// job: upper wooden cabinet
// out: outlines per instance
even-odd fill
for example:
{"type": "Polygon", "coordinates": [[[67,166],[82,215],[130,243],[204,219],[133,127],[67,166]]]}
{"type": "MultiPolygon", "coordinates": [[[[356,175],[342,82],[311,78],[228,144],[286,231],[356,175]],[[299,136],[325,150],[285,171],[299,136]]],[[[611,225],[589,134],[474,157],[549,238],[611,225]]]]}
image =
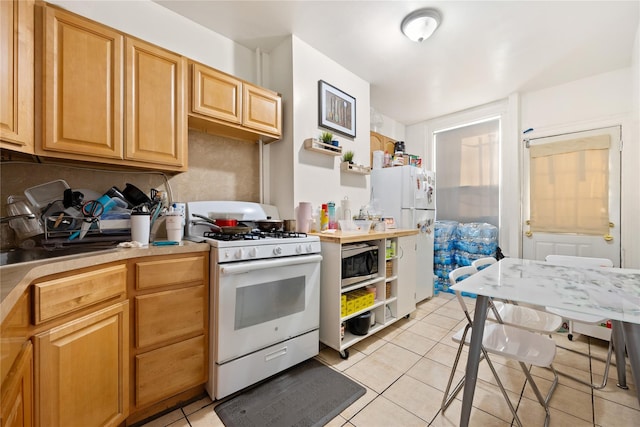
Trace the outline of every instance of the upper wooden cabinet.
{"type": "Polygon", "coordinates": [[[243,83],[243,126],[251,128],[268,135],[281,135],[282,120],[281,113],[281,97],[271,91],[247,83],[243,83]]]}
{"type": "Polygon", "coordinates": [[[0,106],[0,147],[31,154],[34,154],[34,0],[0,1],[0,106]]]}
{"type": "Polygon", "coordinates": [[[370,134],[370,165],[373,165],[373,152],[377,150],[387,152],[393,156],[395,149],[395,140],[381,134],[371,131],[370,134]]]}
{"type": "Polygon", "coordinates": [[[126,38],[126,109],[125,158],[129,160],[179,167],[187,165],[186,87],[187,62],[185,58],[136,39],[126,38]]]}
{"type": "Polygon", "coordinates": [[[265,142],[271,142],[280,138],[282,134],[282,112],[281,97],[277,93],[251,84],[201,64],[191,63],[191,80],[189,118],[189,126],[201,130],[233,138],[253,141],[261,139],[265,142]]]}
{"type": "Polygon", "coordinates": [[[186,59],[170,52],[120,33],[108,27],[54,7],[44,6],[42,71],[43,79],[43,138],[41,146],[36,145],[36,153],[44,156],[178,171],[187,169],[187,137],[185,101],[186,59]]]}

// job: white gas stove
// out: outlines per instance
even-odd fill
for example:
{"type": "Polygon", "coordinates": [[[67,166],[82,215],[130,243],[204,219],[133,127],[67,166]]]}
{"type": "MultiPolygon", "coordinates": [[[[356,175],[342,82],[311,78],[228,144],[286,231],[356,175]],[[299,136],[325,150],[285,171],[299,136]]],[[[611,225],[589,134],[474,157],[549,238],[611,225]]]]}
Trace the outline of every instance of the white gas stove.
{"type": "Polygon", "coordinates": [[[318,237],[294,232],[261,232],[254,228],[254,221],[279,218],[276,207],[247,202],[214,202],[187,202],[185,236],[189,240],[209,243],[212,247],[210,258],[210,356],[212,364],[206,388],[212,399],[221,399],[318,354],[319,350],[319,325],[321,244],[318,237]],[[213,232],[207,219],[237,219],[238,225],[213,232]]]}
{"type": "Polygon", "coordinates": [[[320,241],[318,236],[309,236],[304,233],[281,231],[264,232],[257,230],[254,226],[254,222],[268,218],[279,219],[277,207],[250,202],[230,201],[198,201],[186,203],[186,217],[185,238],[193,241],[209,243],[212,247],[217,248],[218,263],[298,256],[302,255],[320,253],[320,241]],[[198,216],[204,216],[210,218],[221,218],[234,219],[238,221],[239,227],[228,227],[240,230],[240,232],[214,231],[198,216]]]}

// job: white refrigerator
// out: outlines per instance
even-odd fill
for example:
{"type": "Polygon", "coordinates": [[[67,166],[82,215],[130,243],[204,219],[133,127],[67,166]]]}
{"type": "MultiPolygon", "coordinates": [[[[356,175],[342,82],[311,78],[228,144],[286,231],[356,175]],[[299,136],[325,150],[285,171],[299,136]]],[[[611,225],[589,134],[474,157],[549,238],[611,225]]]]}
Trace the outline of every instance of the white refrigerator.
{"type": "Polygon", "coordinates": [[[417,228],[419,232],[417,238],[416,271],[416,303],[433,296],[433,275],[434,227],[436,210],[435,189],[435,172],[428,171],[414,166],[399,166],[372,170],[370,178],[371,186],[371,204],[379,209],[384,217],[393,217],[399,229],[417,228]]]}

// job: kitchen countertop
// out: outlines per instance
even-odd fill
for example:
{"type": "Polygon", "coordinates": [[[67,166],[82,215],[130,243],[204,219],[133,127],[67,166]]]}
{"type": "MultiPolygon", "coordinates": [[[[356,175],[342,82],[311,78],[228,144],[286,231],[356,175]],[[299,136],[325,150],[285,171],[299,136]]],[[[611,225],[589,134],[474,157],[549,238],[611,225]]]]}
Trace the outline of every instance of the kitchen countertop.
{"type": "Polygon", "coordinates": [[[31,283],[36,279],[45,276],[100,264],[140,257],[163,255],[181,254],[195,252],[210,251],[210,245],[206,243],[197,243],[183,240],[180,245],[164,246],[150,246],[146,248],[117,248],[47,259],[2,266],[0,268],[0,324],[20,297],[31,283]]]}
{"type": "Polygon", "coordinates": [[[417,229],[389,229],[383,232],[373,231],[366,233],[343,232],[339,230],[332,232],[315,232],[307,233],[310,235],[319,236],[322,242],[341,243],[339,244],[347,243],[351,243],[372,240],[415,235],[420,231],[417,229]]]}

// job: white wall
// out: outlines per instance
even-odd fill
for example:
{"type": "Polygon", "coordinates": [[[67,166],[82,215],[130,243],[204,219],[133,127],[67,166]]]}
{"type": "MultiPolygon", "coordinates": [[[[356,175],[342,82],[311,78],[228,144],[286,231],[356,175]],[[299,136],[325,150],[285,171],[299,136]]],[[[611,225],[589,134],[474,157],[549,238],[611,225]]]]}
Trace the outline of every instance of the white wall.
{"type": "MultiPolygon", "coordinates": [[[[304,140],[308,138],[318,138],[323,129],[318,126],[318,81],[323,80],[348,94],[356,99],[356,138],[350,138],[333,133],[344,150],[355,151],[354,162],[369,165],[369,133],[370,119],[369,84],[293,35],[288,43],[279,46],[271,55],[272,74],[276,74],[277,62],[287,62],[290,48],[292,87],[293,95],[286,101],[293,105],[285,106],[286,131],[283,140],[266,148],[270,151],[270,202],[278,206],[281,216],[295,218],[295,207],[302,201],[311,202],[315,210],[328,201],[334,201],[339,208],[341,199],[348,197],[355,208],[369,203],[368,176],[340,172],[340,157],[304,150],[304,140]],[[289,175],[285,169],[293,165],[293,176],[289,175]]],[[[274,89],[285,92],[287,84],[282,80],[277,84],[273,76],[274,89]]]]}
{"type": "MultiPolygon", "coordinates": [[[[370,112],[370,121],[371,119],[370,130],[372,131],[394,139],[397,141],[406,141],[405,136],[405,125],[391,118],[376,111],[373,105],[370,112]]],[[[411,151],[406,148],[408,153],[420,155],[420,153],[411,151]]]]}
{"type": "Polygon", "coordinates": [[[118,0],[85,1],[71,0],[47,0],[50,3],[144,40],[250,82],[259,84],[256,69],[256,54],[251,50],[237,44],[231,40],[175,13],[149,0],[124,1],[118,0]]]}

